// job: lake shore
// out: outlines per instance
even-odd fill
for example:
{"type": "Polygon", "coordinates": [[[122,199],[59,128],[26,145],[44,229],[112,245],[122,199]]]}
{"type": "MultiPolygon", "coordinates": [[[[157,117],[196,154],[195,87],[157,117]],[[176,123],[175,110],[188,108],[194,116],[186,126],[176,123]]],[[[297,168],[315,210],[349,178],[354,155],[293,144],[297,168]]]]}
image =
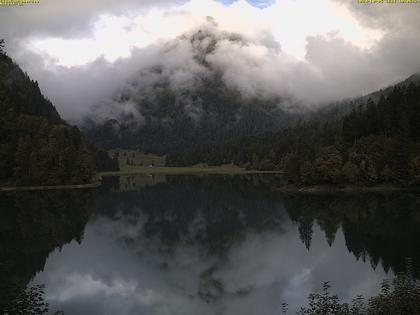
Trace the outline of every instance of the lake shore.
{"type": "Polygon", "coordinates": [[[210,174],[219,175],[229,175],[252,174],[279,174],[279,171],[261,171],[249,170],[231,165],[226,165],[222,166],[215,166],[217,167],[207,166],[179,167],[128,167],[124,168],[120,171],[102,172],[97,173],[95,182],[87,184],[37,186],[8,186],[0,187],[0,192],[29,191],[62,190],[71,189],[89,189],[101,187],[103,177],[105,177],[147,175],[212,175],[210,174]]]}
{"type": "Polygon", "coordinates": [[[0,187],[0,192],[5,192],[26,191],[36,191],[57,190],[65,190],[84,189],[88,189],[97,188],[101,186],[101,181],[97,181],[89,184],[63,185],[39,186],[19,186],[11,187],[13,186],[7,187],[8,186],[3,187],[0,187]]]}
{"type": "Polygon", "coordinates": [[[380,193],[403,192],[420,192],[420,187],[403,187],[388,185],[374,186],[370,187],[364,186],[343,186],[321,185],[305,186],[285,185],[281,186],[275,187],[271,190],[275,191],[287,193],[317,194],[340,193],[366,193],[373,192],[380,193]]]}
{"type": "Polygon", "coordinates": [[[225,165],[223,166],[203,166],[181,167],[127,167],[123,168],[119,171],[111,172],[102,172],[98,173],[98,176],[103,177],[117,176],[136,175],[195,175],[218,174],[222,175],[224,174],[228,175],[245,174],[281,174],[277,171],[264,171],[248,170],[232,165],[225,165]]]}

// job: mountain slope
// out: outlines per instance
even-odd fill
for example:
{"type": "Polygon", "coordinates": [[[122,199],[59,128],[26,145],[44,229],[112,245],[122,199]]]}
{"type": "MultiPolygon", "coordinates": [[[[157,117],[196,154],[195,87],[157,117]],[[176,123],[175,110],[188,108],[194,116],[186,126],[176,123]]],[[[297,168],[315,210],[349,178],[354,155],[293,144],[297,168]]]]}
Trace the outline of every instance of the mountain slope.
{"type": "Polygon", "coordinates": [[[92,155],[83,140],[80,132],[76,127],[72,127],[62,120],[53,105],[43,97],[36,82],[32,81],[5,53],[0,53],[0,184],[19,185],[41,185],[78,184],[90,182],[94,171],[94,165],[92,155]]]}
{"type": "Polygon", "coordinates": [[[376,103],[373,99],[362,100],[343,116],[332,115],[330,111],[313,116],[305,122],[278,132],[270,132],[263,135],[243,138],[239,140],[221,144],[215,147],[201,146],[189,151],[171,155],[166,159],[170,165],[187,165],[203,162],[210,164],[218,164],[230,162],[249,168],[262,170],[277,169],[284,171],[290,182],[301,184],[341,184],[374,185],[381,184],[420,185],[420,85],[411,81],[406,84],[398,84],[388,89],[386,94],[382,94],[376,103]]]}
{"type": "Polygon", "coordinates": [[[212,63],[215,49],[220,45],[248,45],[247,41],[239,35],[219,31],[213,28],[206,27],[182,36],[166,45],[161,57],[156,63],[143,70],[126,86],[115,92],[114,97],[99,104],[82,128],[92,142],[108,148],[138,148],[148,152],[164,154],[178,152],[202,143],[213,145],[224,141],[261,133],[271,130],[278,130],[292,123],[298,115],[287,108],[293,101],[291,97],[285,95],[283,98],[259,95],[248,95],[228,82],[224,69],[212,63]],[[183,55],[181,62],[174,57],[183,55]]]}

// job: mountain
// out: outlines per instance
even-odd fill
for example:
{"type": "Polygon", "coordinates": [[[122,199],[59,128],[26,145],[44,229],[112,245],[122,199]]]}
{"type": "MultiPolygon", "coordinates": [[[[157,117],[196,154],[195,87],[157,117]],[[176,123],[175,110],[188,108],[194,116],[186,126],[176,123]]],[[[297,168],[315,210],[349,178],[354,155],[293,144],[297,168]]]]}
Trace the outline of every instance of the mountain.
{"type": "Polygon", "coordinates": [[[375,102],[379,101],[382,96],[387,97],[396,87],[404,89],[412,84],[416,85],[420,84],[420,72],[412,75],[406,79],[402,81],[390,86],[375,92],[369,94],[360,99],[364,101],[365,101],[369,99],[370,98],[375,102]]]}
{"type": "Polygon", "coordinates": [[[53,105],[41,93],[37,82],[32,81],[4,52],[0,52],[0,185],[44,185],[77,184],[87,183],[91,181],[95,171],[95,161],[94,152],[85,142],[78,128],[70,126],[61,118],[53,105]]]}
{"type": "Polygon", "coordinates": [[[312,111],[305,115],[305,119],[310,120],[330,120],[330,121],[339,119],[344,116],[349,114],[353,110],[361,106],[363,107],[367,101],[371,100],[377,103],[382,97],[388,97],[390,93],[392,93],[394,89],[398,87],[403,89],[407,87],[412,83],[412,84],[416,85],[420,84],[420,72],[418,72],[401,81],[376,91],[360,96],[347,99],[337,101],[326,104],[322,104],[317,110],[312,111]]]}
{"type": "Polygon", "coordinates": [[[236,34],[219,31],[215,28],[203,27],[203,28],[182,36],[166,44],[158,62],[140,71],[126,86],[115,92],[113,97],[98,104],[90,117],[85,121],[82,128],[92,142],[106,148],[134,148],[153,153],[165,154],[179,152],[199,144],[212,145],[249,135],[260,134],[270,130],[279,130],[293,123],[299,115],[296,112],[297,105],[291,97],[286,95],[282,98],[259,95],[247,95],[227,82],[224,69],[216,66],[211,62],[217,45],[248,45],[247,40],[236,34]],[[290,111],[291,103],[296,110],[290,111]]]}
{"type": "MultiPolygon", "coordinates": [[[[388,183],[399,184],[414,184],[420,181],[420,155],[419,74],[415,74],[406,80],[371,94],[322,106],[317,110],[303,110],[303,106],[290,95],[274,96],[264,92],[248,93],[242,89],[248,82],[237,84],[238,72],[233,80],[230,66],[226,67],[226,60],[235,61],[231,58],[241,58],[238,47],[248,47],[254,45],[250,40],[239,35],[220,31],[215,27],[207,26],[166,43],[161,51],[156,51],[157,59],[141,71],[125,86],[115,92],[113,97],[98,104],[82,128],[92,142],[108,148],[128,148],[167,155],[166,163],[171,166],[183,166],[205,163],[213,166],[231,162],[250,169],[267,170],[282,170],[289,174],[289,182],[309,184],[345,184],[372,185],[388,183]],[[235,51],[233,55],[226,56],[220,53],[220,47],[230,47],[222,52],[235,51]]],[[[250,58],[246,62],[251,63],[256,61],[250,58]]]]}
{"type": "Polygon", "coordinates": [[[310,185],[317,184],[330,184],[375,185],[381,184],[420,185],[420,84],[414,81],[412,76],[409,80],[386,89],[386,93],[382,92],[377,100],[365,97],[358,100],[348,109],[346,114],[339,115],[331,109],[311,116],[297,125],[278,132],[270,132],[220,144],[215,147],[202,146],[166,157],[169,165],[188,165],[202,162],[214,165],[229,162],[251,169],[269,170],[274,169],[283,170],[291,183],[310,185]]]}

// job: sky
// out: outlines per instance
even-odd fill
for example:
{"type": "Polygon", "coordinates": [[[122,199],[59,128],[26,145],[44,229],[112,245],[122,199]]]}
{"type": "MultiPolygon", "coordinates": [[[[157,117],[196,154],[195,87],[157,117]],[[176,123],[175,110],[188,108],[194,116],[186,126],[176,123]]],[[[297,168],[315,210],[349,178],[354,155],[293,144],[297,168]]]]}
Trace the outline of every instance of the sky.
{"type": "Polygon", "coordinates": [[[220,0],[136,0],[113,1],[109,0],[40,0],[39,4],[11,7],[0,7],[0,37],[7,40],[7,52],[33,79],[38,80],[43,93],[52,100],[64,118],[76,120],[88,114],[93,106],[108,98],[142,70],[158,65],[174,74],[174,78],[195,76],[196,65],[191,64],[192,47],[186,47],[178,38],[184,34],[193,34],[198,28],[211,30],[219,40],[215,52],[205,57],[216,68],[223,69],[223,77],[227,84],[238,89],[248,96],[262,95],[277,96],[290,95],[308,106],[369,93],[403,79],[420,70],[420,3],[404,4],[360,4],[355,0],[220,0]],[[239,34],[247,44],[241,45],[227,42],[223,37],[226,32],[239,34]]]}

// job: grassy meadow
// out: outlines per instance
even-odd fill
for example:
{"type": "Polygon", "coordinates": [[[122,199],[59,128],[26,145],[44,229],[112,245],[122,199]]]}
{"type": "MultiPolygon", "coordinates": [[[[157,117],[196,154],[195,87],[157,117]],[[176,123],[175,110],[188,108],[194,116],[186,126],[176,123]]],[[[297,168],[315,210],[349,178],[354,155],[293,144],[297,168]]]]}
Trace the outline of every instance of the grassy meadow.
{"type": "Polygon", "coordinates": [[[262,173],[259,171],[249,171],[233,164],[229,164],[217,166],[209,166],[206,164],[199,164],[187,167],[166,167],[166,157],[153,154],[146,154],[137,150],[129,150],[116,149],[108,151],[111,157],[117,157],[119,162],[120,172],[103,172],[98,175],[103,176],[134,175],[148,174],[173,175],[204,174],[225,174],[262,173]]]}

